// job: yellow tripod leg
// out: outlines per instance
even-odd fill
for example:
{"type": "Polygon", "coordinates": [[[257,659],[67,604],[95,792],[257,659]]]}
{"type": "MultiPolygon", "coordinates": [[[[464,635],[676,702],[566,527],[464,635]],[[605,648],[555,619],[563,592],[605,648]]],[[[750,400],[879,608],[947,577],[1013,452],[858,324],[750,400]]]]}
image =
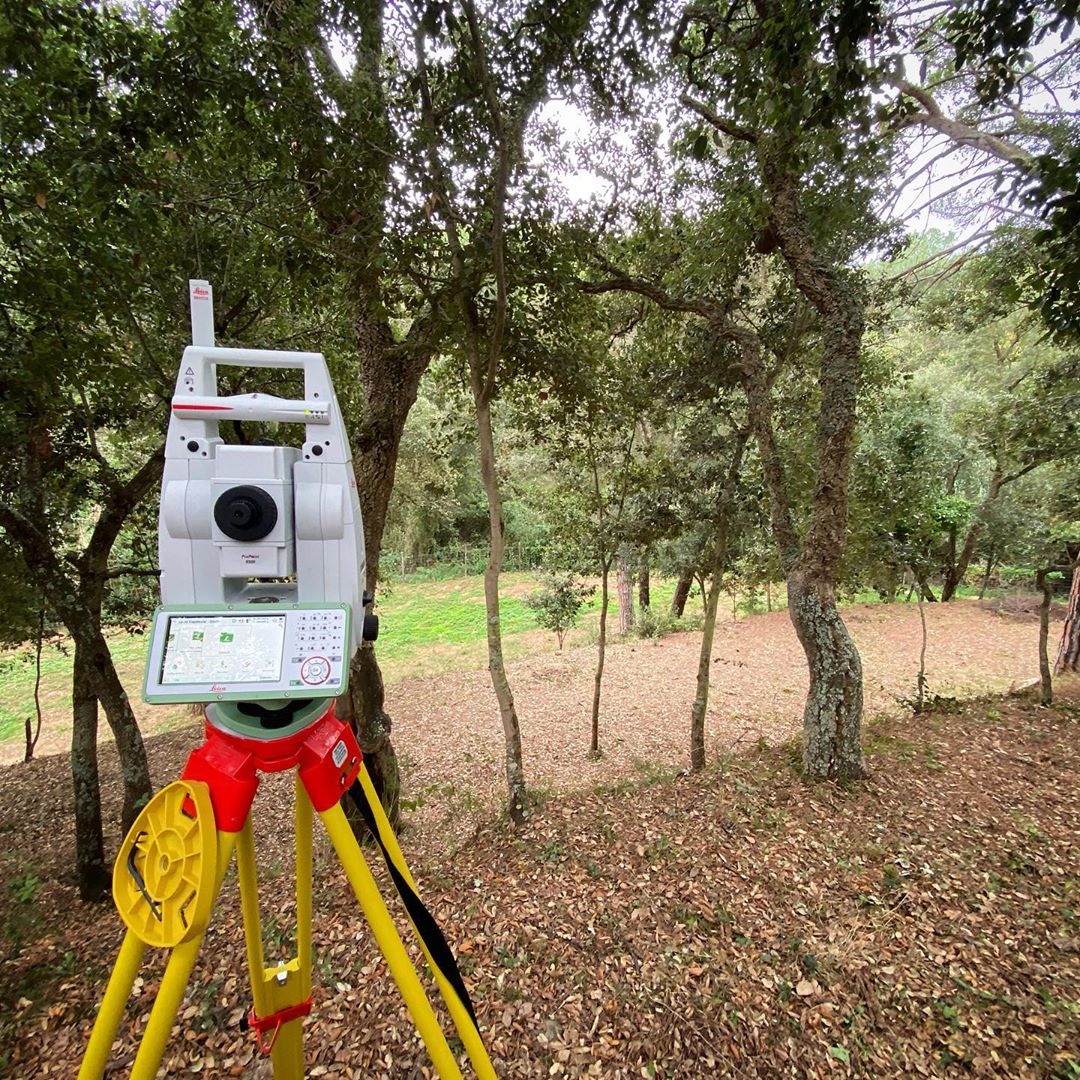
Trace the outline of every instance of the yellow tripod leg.
{"type": "MultiPolygon", "coordinates": [[[[293,960],[267,968],[263,956],[253,832],[249,818],[237,839],[237,862],[248,965],[256,1017],[265,1017],[308,1000],[311,992],[312,830],[312,808],[306,792],[297,780],[296,829],[297,954],[293,960]]],[[[304,1080],[303,1016],[297,1016],[264,1037],[269,1045],[273,1075],[278,1080],[304,1080]]]]}
{"type": "Polygon", "coordinates": [[[320,814],[355,895],[369,924],[418,1031],[426,1047],[441,1080],[462,1080],[462,1075],[392,920],[340,804],[336,804],[320,814]]]}
{"type": "Polygon", "coordinates": [[[122,1019],[147,946],[130,928],[125,934],[83,1058],[77,1080],[100,1080],[107,1065],[113,1041],[122,1019]]]}
{"type": "MultiPolygon", "coordinates": [[[[470,1060],[479,1080],[497,1080],[496,1074],[478,1030],[464,1005],[433,959],[421,936],[413,923],[418,940],[470,1060]]],[[[418,896],[419,892],[365,765],[361,763],[358,777],[376,822],[380,838],[396,867],[418,896]]]]}
{"type": "MultiPolygon", "coordinates": [[[[177,1013],[198,954],[205,930],[191,939],[176,946],[172,951],[131,1071],[130,1080],[153,1080],[156,1076],[177,1013]]],[[[213,895],[214,902],[219,893],[236,840],[235,833],[218,832],[218,863],[213,895]]]]}

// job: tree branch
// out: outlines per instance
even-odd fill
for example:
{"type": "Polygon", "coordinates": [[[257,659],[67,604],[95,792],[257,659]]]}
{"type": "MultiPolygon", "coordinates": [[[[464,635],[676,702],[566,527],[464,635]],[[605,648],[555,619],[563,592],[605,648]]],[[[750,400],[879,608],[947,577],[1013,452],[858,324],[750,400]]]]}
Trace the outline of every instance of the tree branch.
{"type": "Polygon", "coordinates": [[[680,102],[695,112],[711,125],[723,133],[736,140],[751,144],[758,144],[758,134],[754,131],[736,124],[729,119],[720,116],[703,103],[693,98],[687,93],[683,93],[680,97],[680,102]]]}

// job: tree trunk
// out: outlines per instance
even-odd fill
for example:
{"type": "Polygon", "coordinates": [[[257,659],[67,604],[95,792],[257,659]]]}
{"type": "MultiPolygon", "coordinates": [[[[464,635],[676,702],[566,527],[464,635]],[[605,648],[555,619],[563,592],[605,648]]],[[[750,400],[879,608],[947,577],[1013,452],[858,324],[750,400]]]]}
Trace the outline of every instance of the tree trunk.
{"type": "Polygon", "coordinates": [[[809,664],[810,686],[805,706],[803,759],[804,773],[808,778],[840,780],[861,778],[864,774],[861,756],[860,731],[863,700],[861,663],[859,655],[838,612],[831,582],[812,580],[806,572],[796,569],[788,576],[788,601],[790,615],[809,664]]]}
{"type": "Polygon", "coordinates": [[[599,716],[602,680],[605,662],[607,623],[609,604],[610,557],[602,562],[601,601],[598,643],[597,665],[595,675],[591,722],[591,738],[589,755],[592,759],[599,757],[599,716]]]}
{"type": "Polygon", "coordinates": [[[920,658],[917,679],[915,712],[919,714],[924,712],[927,685],[926,672],[926,657],[928,641],[928,637],[923,596],[919,595],[917,600],[918,612],[920,620],[921,632],[920,658]]]}
{"type": "Polygon", "coordinates": [[[638,579],[638,603],[641,610],[646,612],[651,606],[650,597],[650,572],[649,551],[648,547],[642,547],[640,557],[638,579]]]}
{"type": "MultiPolygon", "coordinates": [[[[153,792],[144,745],[128,696],[120,681],[107,643],[98,623],[70,628],[76,645],[84,650],[86,662],[84,670],[89,673],[89,687],[102,707],[112,732],[120,763],[123,792],[121,822],[124,833],[130,829],[143,806],[148,802],[153,792]]],[[[100,607],[95,614],[100,620],[100,607]]]]}
{"type": "MultiPolygon", "coordinates": [[[[384,684],[372,642],[363,642],[350,664],[350,690],[340,702],[336,710],[338,718],[347,723],[358,736],[366,767],[390,822],[396,826],[400,818],[400,777],[396,753],[390,738],[392,722],[384,707],[384,684]]],[[[354,816],[351,806],[346,802],[348,816],[355,831],[366,831],[366,825],[354,816]]]]}
{"type": "Polygon", "coordinates": [[[103,901],[108,894],[109,872],[105,861],[97,751],[98,703],[90,689],[91,675],[86,648],[75,645],[72,684],[73,718],[71,764],[74,792],[75,828],[75,868],[80,897],[86,901],[103,901]]]}
{"type": "Polygon", "coordinates": [[[1065,623],[1055,666],[1056,673],[1077,671],[1080,658],[1080,555],[1073,564],[1072,580],[1065,623]]]}
{"type": "MultiPolygon", "coordinates": [[[[937,599],[929,582],[925,573],[920,570],[913,570],[913,574],[915,582],[915,587],[921,600],[931,603],[936,603],[937,599]]],[[[945,600],[944,593],[942,599],[945,600]]]]}
{"type": "Polygon", "coordinates": [[[701,771],[705,765],[705,718],[707,713],[712,661],[711,655],[726,552],[726,543],[725,551],[716,558],[708,594],[699,658],[696,686],[696,693],[691,712],[690,758],[692,771],[701,771]]]}
{"type": "Polygon", "coordinates": [[[984,599],[988,587],[994,564],[994,556],[991,552],[987,557],[986,564],[980,588],[979,595],[980,600],[984,599]]]}
{"type": "Polygon", "coordinates": [[[671,611],[675,617],[683,617],[687,599],[694,580],[693,569],[684,569],[679,574],[674,595],[672,600],[671,611]]]}
{"type": "Polygon", "coordinates": [[[483,394],[475,393],[474,398],[477,416],[481,476],[488,504],[490,540],[490,557],[484,576],[489,669],[499,708],[505,738],[505,762],[509,799],[509,816],[514,823],[522,823],[526,815],[526,789],[523,765],[520,726],[504,664],[501,639],[499,584],[504,544],[504,530],[501,501],[496,470],[495,451],[491,420],[490,404],[483,394]]]}
{"type": "Polygon", "coordinates": [[[942,603],[953,599],[959,586],[962,582],[975,551],[976,544],[981,533],[983,524],[982,517],[984,511],[996,502],[1007,479],[1003,475],[1000,465],[995,465],[986,496],[969,527],[959,555],[947,568],[941,594],[942,603]]]}
{"type": "Polygon", "coordinates": [[[1051,671],[1047,649],[1050,617],[1052,601],[1052,590],[1048,579],[1049,567],[1038,570],[1036,577],[1036,584],[1042,596],[1039,612],[1039,657],[1040,679],[1040,702],[1044,707],[1052,704],[1053,697],[1051,671]]]}
{"type": "Polygon", "coordinates": [[[42,657],[44,641],[45,612],[43,607],[39,613],[38,631],[35,642],[35,673],[33,694],[35,715],[33,720],[27,718],[25,722],[25,739],[24,760],[25,764],[31,761],[41,732],[43,717],[41,698],[42,666],[42,657]]]}
{"type": "MultiPolygon", "coordinates": [[[[364,391],[363,418],[351,433],[357,489],[361,505],[367,565],[366,589],[374,597],[377,590],[382,540],[395,478],[401,439],[409,412],[417,398],[420,381],[430,362],[431,351],[419,344],[413,350],[396,345],[385,317],[368,314],[364,305],[380,307],[378,279],[358,278],[353,285],[360,311],[352,321],[360,378],[364,391]]],[[[391,741],[392,719],[386,711],[384,684],[373,643],[364,643],[351,663],[349,701],[339,706],[339,715],[348,722],[356,735],[374,785],[392,825],[398,825],[400,812],[400,778],[395,750],[391,741]]],[[[362,822],[349,815],[355,829],[362,829],[362,822]]],[[[401,558],[401,574],[406,573],[404,549],[401,558]]]]}
{"type": "Polygon", "coordinates": [[[618,547],[617,562],[617,590],[619,606],[620,626],[620,634],[626,634],[633,628],[635,621],[633,597],[633,577],[630,565],[630,551],[628,545],[622,544],[618,547]]]}

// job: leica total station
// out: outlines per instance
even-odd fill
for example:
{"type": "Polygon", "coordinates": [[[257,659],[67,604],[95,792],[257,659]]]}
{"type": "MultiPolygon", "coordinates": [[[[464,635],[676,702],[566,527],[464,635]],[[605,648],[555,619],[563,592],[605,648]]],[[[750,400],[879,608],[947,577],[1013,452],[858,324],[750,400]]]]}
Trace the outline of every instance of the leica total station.
{"type": "Polygon", "coordinates": [[[384,858],[477,1077],[495,1078],[453,955],[421,901],[349,727],[335,716],[335,700],[347,691],[350,661],[363,640],[378,633],[364,593],[365,557],[361,516],[347,435],[322,353],[219,348],[214,343],[212,290],[206,281],[191,281],[192,345],[184,350],[171,406],[158,520],[162,604],[153,619],[143,690],[148,703],[197,702],[205,706],[205,742],[191,754],[181,779],[162,789],[142,811],[120,847],[113,874],[113,897],[127,929],[80,1068],[79,1080],[102,1078],[147,945],[171,950],[131,1071],[132,1080],[154,1080],[234,850],[253,1005],[245,1021],[281,1080],[304,1077],[303,1022],[312,1006],[312,827],[318,813],[440,1078],[456,1080],[462,1075],[339,802],[346,793],[354,798],[384,858]],[[263,958],[252,811],[260,774],[295,771],[296,957],[268,967],[263,958]],[[303,398],[290,399],[264,393],[218,396],[217,372],[222,366],[303,371],[303,398]],[[303,446],[226,443],[219,433],[222,420],[304,425],[303,446]]]}

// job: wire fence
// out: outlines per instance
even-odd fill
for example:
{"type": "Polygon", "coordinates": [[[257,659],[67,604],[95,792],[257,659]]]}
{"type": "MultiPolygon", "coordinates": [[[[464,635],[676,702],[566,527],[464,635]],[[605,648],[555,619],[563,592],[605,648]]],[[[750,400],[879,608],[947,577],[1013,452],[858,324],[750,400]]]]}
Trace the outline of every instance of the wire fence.
{"type": "MultiPolygon", "coordinates": [[[[380,558],[380,572],[383,577],[392,577],[403,580],[418,573],[432,577],[446,577],[483,575],[488,562],[490,547],[486,544],[469,544],[462,543],[412,551],[383,549],[380,558]]],[[[510,572],[536,570],[541,566],[542,552],[539,544],[507,543],[504,549],[503,570],[510,572]]]]}

